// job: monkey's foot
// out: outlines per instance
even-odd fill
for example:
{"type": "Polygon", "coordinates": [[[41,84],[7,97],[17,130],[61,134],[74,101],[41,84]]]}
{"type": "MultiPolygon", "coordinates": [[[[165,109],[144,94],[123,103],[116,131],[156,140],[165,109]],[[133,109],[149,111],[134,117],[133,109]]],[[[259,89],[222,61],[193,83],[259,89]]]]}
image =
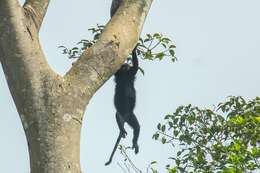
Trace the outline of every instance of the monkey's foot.
{"type": "Polygon", "coordinates": [[[121,134],[122,138],[125,138],[127,136],[127,132],[125,131],[120,131],[120,136],[121,134]]]}
{"type": "Polygon", "coordinates": [[[136,154],[139,152],[139,148],[138,144],[133,144],[132,149],[136,150],[135,151],[135,155],[136,154]]]}

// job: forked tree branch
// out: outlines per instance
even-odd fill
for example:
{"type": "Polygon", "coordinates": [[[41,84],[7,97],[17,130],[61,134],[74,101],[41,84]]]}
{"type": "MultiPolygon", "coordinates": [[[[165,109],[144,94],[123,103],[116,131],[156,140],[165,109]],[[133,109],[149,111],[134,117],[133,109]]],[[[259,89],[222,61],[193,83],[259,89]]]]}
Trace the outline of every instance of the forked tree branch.
{"type": "Polygon", "coordinates": [[[80,136],[81,122],[85,109],[86,105],[90,98],[101,85],[114,74],[134,47],[137,41],[147,14],[153,0],[124,0],[117,12],[106,26],[98,42],[89,49],[87,49],[69,71],[63,78],[55,73],[49,66],[39,43],[38,32],[44,16],[46,12],[49,0],[27,0],[23,9],[16,0],[0,0],[0,56],[1,62],[10,90],[23,123],[29,147],[31,170],[32,173],[44,173],[49,172],[62,173],[67,172],[80,173],[80,136]]]}
{"type": "MultiPolygon", "coordinates": [[[[82,93],[90,99],[97,89],[103,85],[120,67],[135,46],[143,26],[144,22],[153,0],[123,0],[123,1],[116,13],[106,26],[100,37],[99,41],[93,46],[85,51],[64,77],[64,81],[74,93],[80,91],[76,94],[82,93]]],[[[17,91],[28,88],[28,83],[32,89],[38,92],[44,89],[43,84],[57,77],[61,79],[49,66],[41,48],[38,37],[38,30],[48,7],[49,0],[27,0],[24,6],[26,10],[29,6],[33,9],[33,13],[37,14],[37,24],[33,25],[24,12],[16,0],[0,0],[0,45],[2,52],[0,56],[2,65],[10,86],[14,86],[16,92],[17,91]],[[19,80],[23,79],[22,84],[19,80]]],[[[16,93],[18,98],[19,92],[16,93]]]]}
{"type": "Polygon", "coordinates": [[[47,11],[47,10],[50,0],[26,0],[26,1],[23,7],[24,7],[25,12],[30,16],[34,23],[38,31],[40,30],[41,25],[43,21],[43,19],[47,11]]]}
{"type": "Polygon", "coordinates": [[[144,22],[153,0],[123,0],[123,1],[116,13],[106,26],[100,37],[99,41],[95,45],[88,49],[84,52],[65,76],[65,80],[73,85],[70,86],[82,86],[82,90],[85,87],[86,92],[90,94],[89,97],[91,97],[96,90],[103,85],[105,81],[109,79],[120,67],[123,63],[136,44],[143,26],[144,22]]]}

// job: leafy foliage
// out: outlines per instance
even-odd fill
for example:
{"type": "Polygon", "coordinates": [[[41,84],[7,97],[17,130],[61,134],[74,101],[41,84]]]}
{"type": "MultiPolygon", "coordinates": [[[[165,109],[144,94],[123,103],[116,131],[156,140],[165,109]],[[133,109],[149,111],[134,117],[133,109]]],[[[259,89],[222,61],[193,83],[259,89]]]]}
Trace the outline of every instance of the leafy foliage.
{"type": "MultiPolygon", "coordinates": [[[[137,50],[137,54],[143,59],[150,60],[154,60],[156,59],[161,60],[165,57],[169,57],[173,62],[177,60],[174,49],[176,48],[176,47],[169,38],[166,37],[161,34],[157,33],[153,34],[146,34],[145,38],[140,38],[138,44],[137,50]]],[[[68,48],[64,46],[60,46],[58,47],[62,49],[62,53],[67,55],[69,59],[74,58],[79,58],[79,57],[83,52],[84,51],[89,48],[96,43],[102,33],[103,29],[104,29],[104,25],[97,25],[97,27],[95,27],[88,29],[88,30],[92,32],[93,36],[93,40],[88,40],[84,39],[79,42],[78,42],[76,46],[72,48],[68,48]]]]}
{"type": "Polygon", "coordinates": [[[166,166],[169,173],[174,173],[178,172],[187,173],[203,173],[240,173],[249,172],[255,170],[260,170],[260,98],[258,97],[248,102],[241,97],[229,97],[227,101],[218,105],[215,110],[205,109],[201,109],[190,105],[178,107],[174,113],[165,116],[165,122],[157,125],[158,130],[153,136],[154,139],[162,142],[162,144],[170,144],[174,150],[178,149],[175,157],[170,157],[174,164],[166,166]],[[175,147],[177,143],[179,147],[175,147]]]}
{"type": "Polygon", "coordinates": [[[177,59],[175,55],[175,51],[174,50],[176,47],[169,38],[163,36],[162,34],[158,33],[154,33],[153,35],[149,34],[145,34],[147,35],[143,38],[140,38],[138,44],[138,53],[142,55],[143,58],[149,60],[153,60],[157,59],[161,60],[165,57],[170,57],[173,62],[175,62],[177,59]]]}
{"type": "MultiPolygon", "coordinates": [[[[202,109],[190,105],[184,106],[179,106],[174,113],[166,115],[164,119],[164,122],[157,125],[157,132],[153,135],[153,139],[160,141],[163,144],[172,146],[176,154],[169,158],[170,164],[166,165],[166,169],[168,173],[232,173],[259,172],[260,168],[260,97],[247,101],[241,97],[229,97],[227,101],[219,104],[214,110],[206,109],[202,109]]],[[[131,147],[120,146],[120,151],[124,158],[124,164],[122,165],[118,164],[124,172],[131,173],[131,172],[142,173],[156,173],[160,172],[155,168],[157,161],[152,161],[148,166],[145,171],[139,170],[128,156],[126,151],[131,147]]]]}
{"type": "Polygon", "coordinates": [[[76,44],[78,45],[72,48],[68,48],[64,46],[59,46],[59,48],[61,48],[63,52],[62,53],[67,55],[69,59],[79,58],[79,57],[83,52],[84,51],[89,48],[96,43],[96,42],[99,38],[104,28],[104,25],[97,25],[96,29],[95,27],[87,29],[92,32],[93,36],[93,38],[94,39],[90,40],[83,39],[76,44]]]}

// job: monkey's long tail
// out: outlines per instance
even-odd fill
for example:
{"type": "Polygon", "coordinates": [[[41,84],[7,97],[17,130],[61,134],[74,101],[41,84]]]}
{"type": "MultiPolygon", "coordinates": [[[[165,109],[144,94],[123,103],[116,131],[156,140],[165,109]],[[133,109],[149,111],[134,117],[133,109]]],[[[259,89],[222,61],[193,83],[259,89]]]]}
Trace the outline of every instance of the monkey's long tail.
{"type": "Polygon", "coordinates": [[[109,161],[105,163],[106,166],[110,164],[111,163],[115,152],[117,148],[122,137],[122,135],[120,132],[119,135],[115,144],[112,152],[110,156],[109,161]]]}

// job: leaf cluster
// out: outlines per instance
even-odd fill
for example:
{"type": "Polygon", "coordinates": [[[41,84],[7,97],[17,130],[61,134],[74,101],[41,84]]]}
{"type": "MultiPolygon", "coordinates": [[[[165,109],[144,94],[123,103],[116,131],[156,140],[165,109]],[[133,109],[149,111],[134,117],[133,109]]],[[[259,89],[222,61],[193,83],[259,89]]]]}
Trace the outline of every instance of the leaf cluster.
{"type": "Polygon", "coordinates": [[[97,25],[96,27],[90,28],[89,27],[88,31],[91,31],[93,35],[93,39],[91,40],[83,39],[78,42],[77,45],[71,48],[68,48],[62,45],[58,47],[58,48],[62,49],[62,53],[68,56],[69,60],[70,59],[80,58],[78,57],[87,49],[94,45],[99,38],[104,28],[104,25],[97,25]]]}
{"type": "MultiPolygon", "coordinates": [[[[169,57],[174,63],[177,59],[175,55],[175,50],[174,50],[176,47],[169,38],[166,37],[161,34],[157,33],[153,34],[146,34],[144,38],[140,38],[137,44],[137,54],[143,59],[150,60],[154,60],[156,59],[161,60],[166,57],[169,57]]],[[[77,58],[87,49],[94,45],[97,41],[102,33],[102,32],[105,27],[104,25],[96,25],[98,26],[88,29],[88,30],[92,32],[93,36],[93,38],[89,40],[87,39],[83,39],[77,43],[77,45],[71,48],[67,48],[67,47],[62,45],[58,48],[62,49],[62,53],[68,56],[68,58],[72,59],[77,58]]]]}
{"type": "Polygon", "coordinates": [[[159,33],[155,33],[153,34],[146,34],[144,38],[140,38],[138,44],[139,55],[140,53],[144,59],[150,60],[154,60],[156,59],[161,60],[165,57],[169,57],[174,63],[177,59],[175,55],[175,50],[174,50],[176,47],[169,38],[166,37],[159,33]]]}
{"type": "Polygon", "coordinates": [[[162,142],[162,144],[170,144],[176,152],[176,155],[170,157],[171,163],[166,166],[169,173],[179,172],[184,173],[238,173],[249,172],[255,170],[260,170],[260,98],[258,97],[249,101],[244,100],[242,97],[229,97],[227,101],[218,105],[215,110],[206,109],[202,109],[190,105],[178,107],[174,113],[166,115],[164,122],[157,125],[157,131],[153,136],[154,139],[162,142]]]}

